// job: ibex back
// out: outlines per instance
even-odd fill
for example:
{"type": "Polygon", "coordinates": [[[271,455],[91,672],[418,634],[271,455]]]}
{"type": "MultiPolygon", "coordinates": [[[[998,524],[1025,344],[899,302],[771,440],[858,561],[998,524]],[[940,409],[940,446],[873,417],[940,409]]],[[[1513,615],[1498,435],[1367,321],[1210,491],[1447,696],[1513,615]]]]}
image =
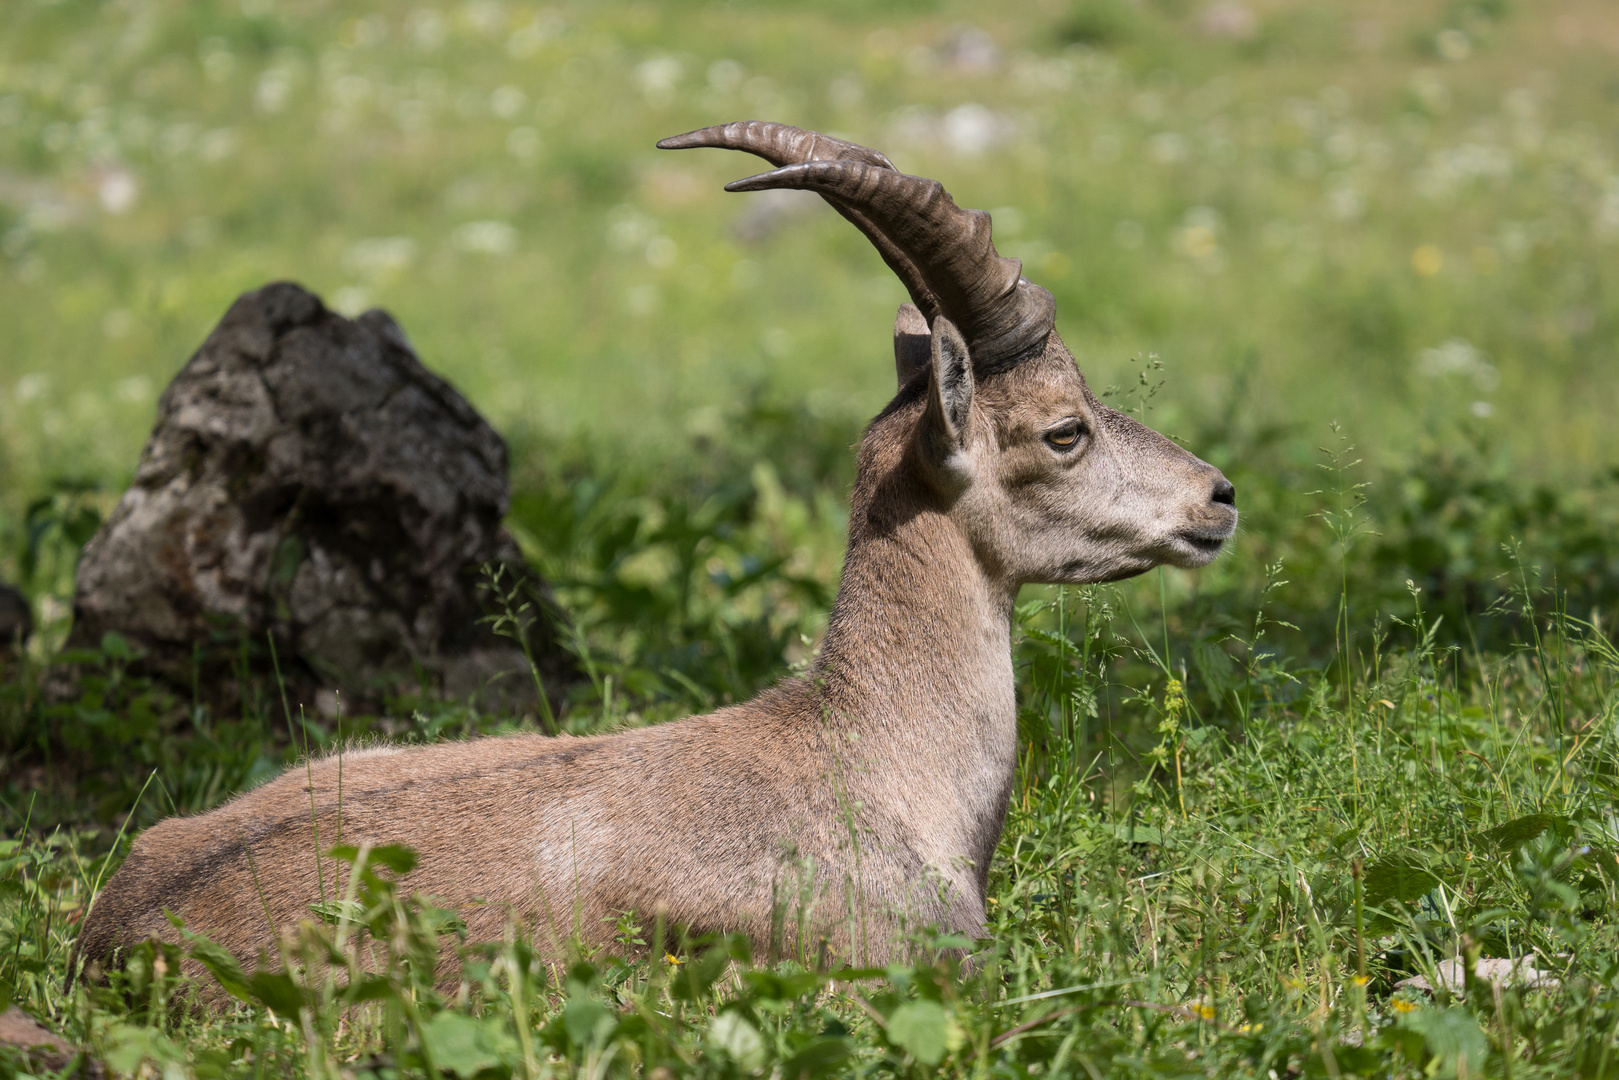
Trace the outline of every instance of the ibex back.
{"type": "Polygon", "coordinates": [[[878,152],[780,124],[738,122],[664,140],[662,148],[721,147],[751,151],[777,167],[727,190],[812,189],[864,233],[911,293],[894,327],[899,393],[866,430],[859,451],[844,572],[821,652],[805,678],[787,679],[747,703],[665,725],[591,738],[521,736],[345,755],[339,820],[339,760],[314,761],[199,817],[169,819],[144,832],[85,920],[79,956],[112,962],[120,948],[148,937],[175,938],[165,908],[247,961],[309,915],[319,896],[316,841],[410,845],[421,858],[401,884],[459,908],[473,939],[497,938],[511,918],[554,950],[574,934],[606,944],[614,915],[630,909],[694,931],[744,931],[761,951],[772,948],[784,866],[797,866],[814,884],[805,940],[787,942],[792,951],[880,962],[893,951],[899,927],[929,925],[974,936],[983,930],[986,875],[1003,826],[1017,751],[1010,631],[1014,600],[1022,584],[1115,581],[1164,563],[1191,568],[1208,563],[1236,528],[1234,490],[1218,470],[1095,398],[1054,329],[1054,300],[993,249],[989,215],[960,209],[937,182],[900,173],[878,152]]]}

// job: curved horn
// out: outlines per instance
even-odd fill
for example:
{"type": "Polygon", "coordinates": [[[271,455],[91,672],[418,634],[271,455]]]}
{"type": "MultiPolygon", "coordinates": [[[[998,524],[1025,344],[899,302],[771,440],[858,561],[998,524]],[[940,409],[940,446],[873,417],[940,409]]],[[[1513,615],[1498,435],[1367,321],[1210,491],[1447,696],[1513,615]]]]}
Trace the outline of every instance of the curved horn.
{"type": "Polygon", "coordinates": [[[998,256],[991,239],[991,216],[981,210],[962,210],[936,180],[906,175],[863,158],[799,162],[727,185],[726,191],[753,191],[777,188],[807,189],[846,204],[860,214],[915,267],[943,313],[959,326],[967,341],[975,366],[984,371],[1010,366],[1042,349],[1054,326],[1055,304],[1051,293],[1021,278],[1021,261],[998,256]]]}
{"type": "Polygon", "coordinates": [[[747,121],[711,126],[661,140],[656,144],[659,149],[679,149],[709,147],[742,150],[756,154],[778,167],[813,160],[861,160],[882,168],[897,171],[886,155],[874,150],[815,132],[776,122],[747,121]]]}
{"type": "MultiPolygon", "coordinates": [[[[779,167],[815,160],[857,161],[898,174],[892,162],[881,152],[815,132],[776,122],[747,121],[711,126],[661,140],[656,144],[660,149],[721,148],[748,151],[779,167]]],[[[938,299],[912,261],[858,209],[834,194],[821,190],[822,198],[867,236],[885,262],[906,287],[914,303],[930,321],[943,312],[938,299]]]]}

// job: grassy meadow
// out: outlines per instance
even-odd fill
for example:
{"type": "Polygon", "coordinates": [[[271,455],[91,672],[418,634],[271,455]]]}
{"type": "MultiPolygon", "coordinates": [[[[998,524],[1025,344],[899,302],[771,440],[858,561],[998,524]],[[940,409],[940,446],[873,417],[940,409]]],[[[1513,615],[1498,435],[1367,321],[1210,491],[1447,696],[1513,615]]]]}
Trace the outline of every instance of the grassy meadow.
{"type": "MultiPolygon", "coordinates": [[[[0,990],[121,1076],[502,1077],[851,1076],[1619,1077],[1619,424],[1619,10],[1599,0],[1027,1],[990,6],[952,0],[373,4],[315,0],[9,0],[0,10],[0,576],[30,596],[39,632],[0,659],[0,990]],[[1203,572],[1162,571],[1111,587],[1025,590],[1015,645],[1023,752],[1008,826],[991,875],[991,937],[972,944],[917,931],[936,962],[840,972],[710,939],[646,956],[656,928],[627,911],[615,929],[624,948],[551,969],[522,940],[462,941],[453,916],[391,886],[408,851],[353,852],[346,899],[322,906],[283,960],[336,959],[334,978],[243,971],[203,940],[187,946],[242,1005],[206,1020],[187,1013],[179,951],[147,947],[110,986],[62,991],[76,924],[139,828],[173,812],[200,812],[300,759],[357,738],[433,741],[533,727],[535,717],[483,714],[472,703],[400,698],[375,715],[305,721],[265,684],[229,712],[133,673],[121,640],[73,659],[86,674],[73,695],[46,693],[69,625],[75,559],[131,476],[162,388],[237,295],[272,279],[298,279],[346,314],[382,305],[512,445],[512,532],[556,587],[584,671],[561,720],[575,733],[657,722],[744,698],[812,656],[838,578],[854,439],[893,392],[889,326],[904,292],[859,234],[812,197],[725,195],[722,184],[766,167],[737,153],[655,151],[655,139],[713,122],[778,118],[874,146],[994,216],[998,247],[1057,296],[1059,328],[1096,389],[1223,469],[1236,485],[1244,524],[1231,550],[1203,572]],[[434,990],[429,956],[463,948],[467,975],[454,995],[434,990]],[[1514,962],[1494,983],[1470,972],[1478,959],[1514,962]],[[362,941],[382,958],[380,976],[353,968],[362,941]]],[[[42,1070],[0,1046],[0,1071],[42,1070]]]]}

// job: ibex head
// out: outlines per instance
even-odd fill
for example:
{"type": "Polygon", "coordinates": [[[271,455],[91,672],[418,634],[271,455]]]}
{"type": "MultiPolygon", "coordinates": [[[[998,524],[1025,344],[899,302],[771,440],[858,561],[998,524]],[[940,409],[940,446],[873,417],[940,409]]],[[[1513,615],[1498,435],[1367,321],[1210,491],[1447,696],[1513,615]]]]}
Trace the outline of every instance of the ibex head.
{"type": "MultiPolygon", "coordinates": [[[[1189,568],[1209,563],[1236,528],[1235,489],[1219,471],[1135,420],[1098,402],[1054,328],[1054,297],[1022,277],[1019,260],[1000,257],[992,244],[989,214],[959,208],[938,181],[901,174],[882,153],[783,124],[746,122],[711,127],[660,141],[661,148],[719,147],[751,151],[777,168],[727,185],[728,192],[795,187],[815,191],[867,236],[910,293],[913,303],[901,306],[893,337],[900,392],[869,429],[861,451],[861,480],[898,472],[925,485],[964,532],[986,569],[1007,584],[1100,582],[1128,577],[1164,563],[1189,568]]],[[[855,490],[854,522],[883,515],[868,482],[855,490]]]]}

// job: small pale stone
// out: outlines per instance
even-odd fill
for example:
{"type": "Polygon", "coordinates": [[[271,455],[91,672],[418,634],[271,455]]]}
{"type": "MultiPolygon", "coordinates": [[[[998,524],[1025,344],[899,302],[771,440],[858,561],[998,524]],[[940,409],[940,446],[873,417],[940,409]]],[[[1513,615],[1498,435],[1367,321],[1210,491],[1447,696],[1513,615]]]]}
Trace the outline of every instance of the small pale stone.
{"type": "MultiPolygon", "coordinates": [[[[1535,969],[1525,958],[1518,961],[1500,958],[1480,958],[1474,968],[1475,978],[1493,984],[1526,988],[1554,988],[1560,984],[1551,973],[1535,969]]],[[[1436,964],[1436,974],[1442,986],[1451,993],[1461,993],[1465,988],[1464,970],[1461,960],[1449,959],[1436,964]]],[[[1406,988],[1431,993],[1437,988],[1421,974],[1395,982],[1396,988],[1406,988]]]]}

